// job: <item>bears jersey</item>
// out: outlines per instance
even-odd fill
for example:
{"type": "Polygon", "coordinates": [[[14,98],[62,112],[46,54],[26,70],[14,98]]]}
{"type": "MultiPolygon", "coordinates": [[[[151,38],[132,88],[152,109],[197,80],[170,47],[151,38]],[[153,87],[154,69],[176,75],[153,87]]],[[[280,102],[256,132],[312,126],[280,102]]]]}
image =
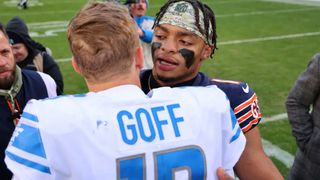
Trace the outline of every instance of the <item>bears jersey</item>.
{"type": "Polygon", "coordinates": [[[163,88],[155,89],[146,95],[135,85],[124,85],[96,93],[91,92],[83,95],[64,96],[53,99],[39,100],[33,100],[27,105],[6,151],[6,162],[8,167],[17,179],[55,179],[59,180],[70,179],[80,180],[97,179],[216,179],[216,168],[221,167],[226,169],[228,173],[233,174],[233,167],[238,160],[245,146],[245,139],[237,123],[226,96],[217,86],[180,88],[163,88]],[[213,106],[206,106],[209,102],[213,106]]]}
{"type": "MultiPolygon", "coordinates": [[[[259,124],[261,120],[261,114],[256,93],[249,87],[247,83],[235,81],[216,79],[211,79],[203,73],[199,72],[195,78],[189,81],[177,84],[173,87],[188,86],[202,86],[215,85],[219,87],[228,97],[232,108],[233,109],[239,124],[243,132],[245,133],[249,131],[259,124]]],[[[151,70],[145,70],[140,74],[140,78],[143,91],[147,93],[153,88],[160,87],[151,75],[151,70]]]]}

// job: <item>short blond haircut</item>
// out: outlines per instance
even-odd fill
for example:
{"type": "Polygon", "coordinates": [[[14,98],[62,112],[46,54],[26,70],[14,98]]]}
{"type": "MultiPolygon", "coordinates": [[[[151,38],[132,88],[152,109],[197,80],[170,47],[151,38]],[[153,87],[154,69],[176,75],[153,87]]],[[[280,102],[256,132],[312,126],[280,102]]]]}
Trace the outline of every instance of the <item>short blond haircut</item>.
{"type": "Polygon", "coordinates": [[[135,23],[125,6],[111,2],[105,2],[103,3],[95,2],[88,5],[78,12],[75,17],[73,17],[69,24],[67,32],[68,32],[68,38],[70,47],[76,62],[83,76],[89,80],[94,81],[101,81],[120,74],[126,73],[131,66],[137,49],[140,45],[138,32],[137,32],[135,23]]]}

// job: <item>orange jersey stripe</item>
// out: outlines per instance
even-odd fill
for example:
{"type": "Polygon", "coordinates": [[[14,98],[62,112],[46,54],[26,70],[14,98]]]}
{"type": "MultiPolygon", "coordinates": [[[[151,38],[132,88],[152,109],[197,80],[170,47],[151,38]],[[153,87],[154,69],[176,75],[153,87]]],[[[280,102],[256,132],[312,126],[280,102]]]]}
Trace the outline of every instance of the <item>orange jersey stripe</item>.
{"type": "Polygon", "coordinates": [[[252,97],[238,106],[234,109],[234,113],[236,114],[253,103],[257,98],[256,94],[254,93],[252,97]]]}
{"type": "Polygon", "coordinates": [[[242,128],[243,133],[247,132],[253,125],[258,123],[260,118],[257,118],[251,121],[250,122],[246,127],[242,128]]]}
{"type": "Polygon", "coordinates": [[[252,116],[252,112],[250,111],[247,112],[247,113],[237,119],[239,124],[246,120],[251,116],[252,116]]]}

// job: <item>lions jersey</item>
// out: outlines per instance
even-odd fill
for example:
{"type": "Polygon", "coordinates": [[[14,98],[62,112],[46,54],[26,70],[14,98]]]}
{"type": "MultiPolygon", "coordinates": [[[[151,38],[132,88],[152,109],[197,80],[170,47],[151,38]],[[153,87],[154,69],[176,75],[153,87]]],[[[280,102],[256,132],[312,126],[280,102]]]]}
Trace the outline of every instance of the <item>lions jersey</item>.
{"type": "Polygon", "coordinates": [[[146,95],[135,85],[124,85],[95,93],[91,92],[83,95],[72,95],[43,100],[33,100],[27,105],[5,153],[7,165],[17,179],[55,179],[59,180],[72,179],[77,180],[100,179],[125,179],[129,180],[144,179],[217,179],[216,172],[217,167],[223,167],[228,173],[233,174],[233,167],[238,160],[245,146],[245,139],[237,123],[225,94],[215,86],[179,88],[163,88],[155,89],[146,95]]]}

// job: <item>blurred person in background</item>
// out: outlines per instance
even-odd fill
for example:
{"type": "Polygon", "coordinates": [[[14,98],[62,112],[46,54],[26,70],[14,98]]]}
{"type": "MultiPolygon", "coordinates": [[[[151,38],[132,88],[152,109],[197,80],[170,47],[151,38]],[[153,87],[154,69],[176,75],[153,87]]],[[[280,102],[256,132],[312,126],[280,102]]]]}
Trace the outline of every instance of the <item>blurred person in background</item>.
{"type": "Polygon", "coordinates": [[[154,17],[148,16],[145,15],[148,8],[149,4],[148,0],[126,0],[125,5],[127,5],[130,13],[131,15],[134,19],[137,25],[137,27],[141,42],[144,52],[144,59],[145,57],[144,65],[144,69],[149,69],[153,67],[153,64],[151,52],[151,43],[153,35],[153,32],[152,27],[154,23],[154,17]]]}
{"type": "Polygon", "coordinates": [[[0,22],[0,125],[0,180],[8,180],[12,178],[12,174],[7,168],[4,162],[4,151],[8,144],[13,132],[15,127],[19,120],[22,111],[30,99],[43,99],[48,97],[52,97],[56,96],[56,85],[53,79],[49,75],[39,72],[28,70],[21,70],[16,64],[10,43],[9,44],[9,39],[2,24],[0,22]]]}
{"type": "Polygon", "coordinates": [[[20,0],[19,4],[18,2],[18,7],[21,7],[23,9],[27,9],[28,7],[28,0],[20,0]]]}
{"type": "Polygon", "coordinates": [[[317,53],[310,61],[305,71],[299,76],[289,94],[287,98],[286,104],[288,119],[291,125],[293,135],[296,139],[296,142],[298,147],[294,162],[289,174],[289,180],[318,180],[320,177],[320,53],[317,53]]]}
{"type": "Polygon", "coordinates": [[[28,69],[43,72],[51,76],[55,81],[57,85],[57,94],[59,95],[63,94],[64,83],[63,82],[63,78],[58,65],[51,56],[47,53],[46,49],[40,44],[31,39],[30,34],[29,36],[28,28],[25,23],[20,17],[16,16],[8,22],[7,27],[6,25],[6,30],[10,39],[10,43],[12,44],[13,52],[16,62],[19,67],[23,69],[28,69]]]}

